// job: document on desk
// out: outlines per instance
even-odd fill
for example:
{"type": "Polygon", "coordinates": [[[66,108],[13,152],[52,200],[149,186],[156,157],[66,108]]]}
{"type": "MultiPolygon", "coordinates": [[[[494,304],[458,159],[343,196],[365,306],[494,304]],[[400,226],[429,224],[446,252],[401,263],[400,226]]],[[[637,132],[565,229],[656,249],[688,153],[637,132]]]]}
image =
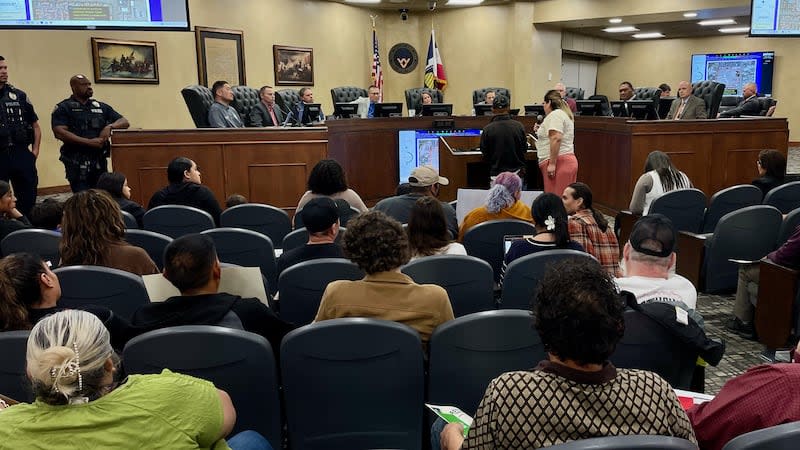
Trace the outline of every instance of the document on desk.
{"type": "Polygon", "coordinates": [[[684,410],[687,410],[694,406],[713,400],[714,396],[706,394],[690,391],[678,389],[673,389],[677,396],[684,410]]]}

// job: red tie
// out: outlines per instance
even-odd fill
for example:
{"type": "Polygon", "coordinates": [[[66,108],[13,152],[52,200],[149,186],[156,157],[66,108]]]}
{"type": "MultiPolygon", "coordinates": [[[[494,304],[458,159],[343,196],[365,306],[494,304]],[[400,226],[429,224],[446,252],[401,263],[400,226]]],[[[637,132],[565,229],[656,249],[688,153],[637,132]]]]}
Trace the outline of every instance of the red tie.
{"type": "Polygon", "coordinates": [[[268,111],[272,120],[274,126],[277,126],[281,124],[279,124],[275,114],[274,111],[273,107],[270,105],[268,107],[268,111]]]}

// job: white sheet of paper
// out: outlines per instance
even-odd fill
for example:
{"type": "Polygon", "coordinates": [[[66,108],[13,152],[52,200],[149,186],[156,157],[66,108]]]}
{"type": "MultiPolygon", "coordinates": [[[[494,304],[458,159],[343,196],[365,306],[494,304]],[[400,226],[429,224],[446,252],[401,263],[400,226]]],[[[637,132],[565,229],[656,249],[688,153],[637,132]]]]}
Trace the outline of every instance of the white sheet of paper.
{"type": "MultiPolygon", "coordinates": [[[[268,305],[267,296],[265,291],[261,272],[259,268],[255,267],[222,267],[219,291],[240,296],[244,298],[257,298],[266,305],[268,305]]],[[[142,277],[151,302],[160,302],[165,300],[170,297],[180,295],[180,292],[165,278],[160,274],[154,274],[152,275],[145,275],[142,277]]]]}

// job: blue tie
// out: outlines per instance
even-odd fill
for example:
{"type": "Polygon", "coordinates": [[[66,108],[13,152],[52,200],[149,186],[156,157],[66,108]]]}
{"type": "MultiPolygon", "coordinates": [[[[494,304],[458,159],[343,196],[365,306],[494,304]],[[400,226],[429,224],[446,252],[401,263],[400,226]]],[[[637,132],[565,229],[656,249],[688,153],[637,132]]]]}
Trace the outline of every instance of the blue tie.
{"type": "Polygon", "coordinates": [[[374,111],[375,105],[374,103],[370,103],[369,106],[368,114],[368,118],[373,118],[374,116],[374,111]]]}

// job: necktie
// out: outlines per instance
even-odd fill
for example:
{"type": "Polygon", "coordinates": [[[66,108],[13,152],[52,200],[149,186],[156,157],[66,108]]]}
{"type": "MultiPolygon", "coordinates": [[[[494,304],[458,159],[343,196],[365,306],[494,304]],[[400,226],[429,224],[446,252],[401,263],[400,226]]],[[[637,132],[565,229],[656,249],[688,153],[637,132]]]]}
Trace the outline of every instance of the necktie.
{"type": "Polygon", "coordinates": [[[367,117],[369,118],[373,118],[374,116],[374,103],[370,103],[367,117]]]}
{"type": "Polygon", "coordinates": [[[268,105],[268,111],[272,120],[274,126],[280,125],[275,114],[273,107],[270,105],[268,105]]]}
{"type": "Polygon", "coordinates": [[[686,100],[682,100],[678,109],[675,117],[676,119],[680,119],[681,117],[686,104],[686,100]]]}

